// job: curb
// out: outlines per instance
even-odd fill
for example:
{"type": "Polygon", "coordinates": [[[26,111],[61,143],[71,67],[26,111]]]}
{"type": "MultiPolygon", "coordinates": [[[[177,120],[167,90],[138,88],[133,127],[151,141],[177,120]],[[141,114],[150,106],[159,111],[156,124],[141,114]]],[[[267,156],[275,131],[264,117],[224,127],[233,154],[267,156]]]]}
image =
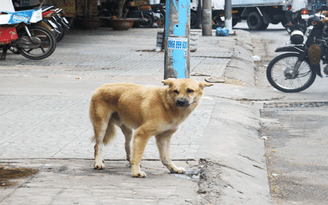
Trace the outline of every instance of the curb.
{"type": "Polygon", "coordinates": [[[198,156],[202,166],[199,186],[201,190],[198,192],[204,194],[202,198],[206,203],[217,204],[248,204],[257,205],[272,204],[269,186],[268,185],[268,179],[265,155],[265,149],[263,139],[259,139],[259,131],[261,127],[259,119],[260,115],[258,107],[250,104],[242,104],[238,101],[218,98],[212,113],[211,119],[206,128],[202,139],[200,145],[198,156]],[[220,197],[215,196],[219,193],[220,197]]]}
{"type": "Polygon", "coordinates": [[[237,37],[235,39],[235,44],[233,48],[233,52],[231,60],[228,64],[225,70],[224,77],[228,79],[227,82],[231,82],[233,84],[237,84],[246,86],[250,86],[255,87],[254,77],[255,71],[256,66],[252,58],[253,54],[252,38],[250,33],[246,31],[241,30],[237,30],[236,33],[237,37]]]}

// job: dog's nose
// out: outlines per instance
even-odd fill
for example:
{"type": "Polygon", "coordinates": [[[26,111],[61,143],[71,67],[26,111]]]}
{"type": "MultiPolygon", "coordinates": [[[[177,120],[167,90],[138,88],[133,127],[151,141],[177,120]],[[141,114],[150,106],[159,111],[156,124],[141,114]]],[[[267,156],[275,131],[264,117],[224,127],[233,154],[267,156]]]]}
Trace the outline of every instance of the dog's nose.
{"type": "Polygon", "coordinates": [[[176,106],[179,107],[184,107],[188,105],[187,100],[183,99],[178,99],[176,102],[176,106]]]}

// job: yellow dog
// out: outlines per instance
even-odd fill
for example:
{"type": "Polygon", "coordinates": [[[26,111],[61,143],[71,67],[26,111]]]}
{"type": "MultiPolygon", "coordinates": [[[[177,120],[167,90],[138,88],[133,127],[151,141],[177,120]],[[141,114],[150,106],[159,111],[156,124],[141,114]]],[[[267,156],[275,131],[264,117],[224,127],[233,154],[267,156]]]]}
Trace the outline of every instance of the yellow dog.
{"type": "Polygon", "coordinates": [[[184,173],[186,169],[176,167],[172,162],[169,152],[171,137],[178,130],[179,126],[191,113],[198,105],[201,101],[204,87],[212,86],[212,84],[204,82],[198,82],[192,79],[168,79],[161,82],[168,86],[156,87],[147,87],[134,84],[124,83],[107,84],[100,87],[94,92],[90,104],[90,116],[94,130],[94,135],[93,139],[95,142],[95,162],[94,166],[97,170],[105,168],[101,155],[103,144],[109,144],[114,137],[115,133],[115,125],[119,126],[126,138],[125,145],[127,159],[130,163],[132,167],[132,177],[144,177],[147,175],[142,171],[140,171],[140,162],[142,158],[145,147],[151,136],[155,135],[161,161],[171,172],[178,173],[184,173]],[[133,144],[132,160],[131,157],[130,142],[131,142],[133,129],[135,130],[133,144]]]}

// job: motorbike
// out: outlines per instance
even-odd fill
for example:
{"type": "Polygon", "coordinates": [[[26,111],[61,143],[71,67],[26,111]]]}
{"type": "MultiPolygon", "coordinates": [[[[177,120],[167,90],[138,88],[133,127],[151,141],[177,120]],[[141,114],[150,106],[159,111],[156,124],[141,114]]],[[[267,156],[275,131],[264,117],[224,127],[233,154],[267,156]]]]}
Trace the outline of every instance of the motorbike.
{"type": "MultiPolygon", "coordinates": [[[[324,15],[318,13],[313,15],[303,15],[303,19],[308,19],[313,27],[309,34],[305,43],[303,43],[304,39],[304,34],[299,31],[293,31],[290,37],[291,44],[284,47],[280,47],[275,50],[275,52],[288,52],[275,57],[269,64],[266,71],[267,78],[270,84],[279,91],[290,93],[303,91],[312,85],[317,75],[322,77],[320,63],[327,64],[328,62],[328,36],[326,31],[327,27],[321,20],[324,18],[324,15]]],[[[327,65],[324,70],[324,74],[328,74],[328,70],[327,65]]]]}
{"type": "MultiPolygon", "coordinates": [[[[65,17],[65,13],[59,8],[54,7],[56,6],[50,5],[46,5],[42,7],[42,14],[43,20],[41,21],[46,23],[46,25],[40,25],[47,28],[53,32],[56,40],[58,42],[63,39],[63,38],[67,32],[70,28],[69,23],[65,17]]],[[[14,7],[16,11],[19,11],[31,9],[35,9],[39,7],[39,5],[34,5],[36,6],[20,7],[14,7]]],[[[42,23],[37,23],[40,24],[42,23]]]]}
{"type": "MultiPolygon", "coordinates": [[[[151,7],[152,6],[146,5],[139,6],[131,5],[131,2],[128,2],[125,6],[125,11],[123,15],[123,18],[132,18],[136,19],[134,25],[134,26],[144,28],[149,28],[153,26],[154,22],[160,21],[161,15],[157,14],[155,14],[151,7]]],[[[102,8],[98,15],[100,17],[111,17],[115,15],[116,15],[118,6],[116,2],[112,1],[106,1],[101,4],[101,8],[102,8]]],[[[163,17],[165,16],[164,14],[163,17]]]]}
{"type": "Polygon", "coordinates": [[[144,28],[148,28],[152,27],[154,22],[158,20],[155,17],[154,13],[151,8],[151,6],[127,6],[127,11],[124,16],[127,18],[136,18],[135,23],[134,25],[138,27],[144,28]]]}
{"type": "Polygon", "coordinates": [[[162,4],[154,4],[150,5],[152,10],[153,10],[155,18],[156,24],[159,26],[164,26],[165,20],[165,14],[166,10],[165,7],[166,7],[165,3],[160,3],[162,4]]]}
{"type": "Polygon", "coordinates": [[[48,57],[55,51],[56,45],[56,41],[54,37],[52,32],[44,27],[36,24],[42,20],[42,12],[40,8],[36,10],[28,10],[13,12],[4,12],[0,15],[1,21],[0,27],[2,30],[2,32],[8,32],[8,35],[3,38],[0,43],[0,48],[2,48],[2,54],[0,58],[1,60],[5,60],[8,49],[13,48],[17,48],[17,50],[20,54],[29,59],[38,60],[43,59],[48,57]]]}
{"type": "Polygon", "coordinates": [[[50,5],[50,6],[43,7],[42,13],[43,17],[43,19],[47,24],[51,26],[55,36],[57,42],[61,41],[66,34],[69,29],[70,29],[69,24],[69,23],[65,17],[65,12],[64,14],[63,9],[54,7],[55,6],[50,5]]]}
{"type": "Polygon", "coordinates": [[[290,11],[287,12],[286,15],[289,15],[290,22],[289,23],[285,25],[286,31],[290,34],[295,30],[299,30],[303,32],[305,34],[309,25],[308,24],[307,20],[302,18],[302,16],[307,15],[308,15],[308,11],[307,9],[303,9],[298,11],[294,13],[293,13],[290,11]]]}
{"type": "MultiPolygon", "coordinates": [[[[215,29],[219,27],[225,27],[225,17],[224,17],[225,15],[224,10],[212,10],[212,20],[213,26],[212,24],[212,29],[215,29]]],[[[233,27],[237,24],[239,20],[232,18],[232,27],[233,27]]]]}

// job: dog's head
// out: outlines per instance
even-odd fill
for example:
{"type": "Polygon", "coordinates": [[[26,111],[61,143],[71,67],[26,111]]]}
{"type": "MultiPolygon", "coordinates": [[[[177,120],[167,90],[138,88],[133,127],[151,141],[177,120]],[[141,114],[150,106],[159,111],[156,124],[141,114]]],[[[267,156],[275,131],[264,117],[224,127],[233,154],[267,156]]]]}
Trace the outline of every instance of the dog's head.
{"type": "Polygon", "coordinates": [[[208,87],[214,85],[206,82],[197,82],[196,80],[188,78],[186,79],[174,79],[170,78],[161,82],[169,86],[168,91],[168,97],[171,102],[174,102],[175,105],[180,108],[187,107],[193,104],[197,106],[199,103],[202,97],[203,93],[203,87],[208,87]]]}

